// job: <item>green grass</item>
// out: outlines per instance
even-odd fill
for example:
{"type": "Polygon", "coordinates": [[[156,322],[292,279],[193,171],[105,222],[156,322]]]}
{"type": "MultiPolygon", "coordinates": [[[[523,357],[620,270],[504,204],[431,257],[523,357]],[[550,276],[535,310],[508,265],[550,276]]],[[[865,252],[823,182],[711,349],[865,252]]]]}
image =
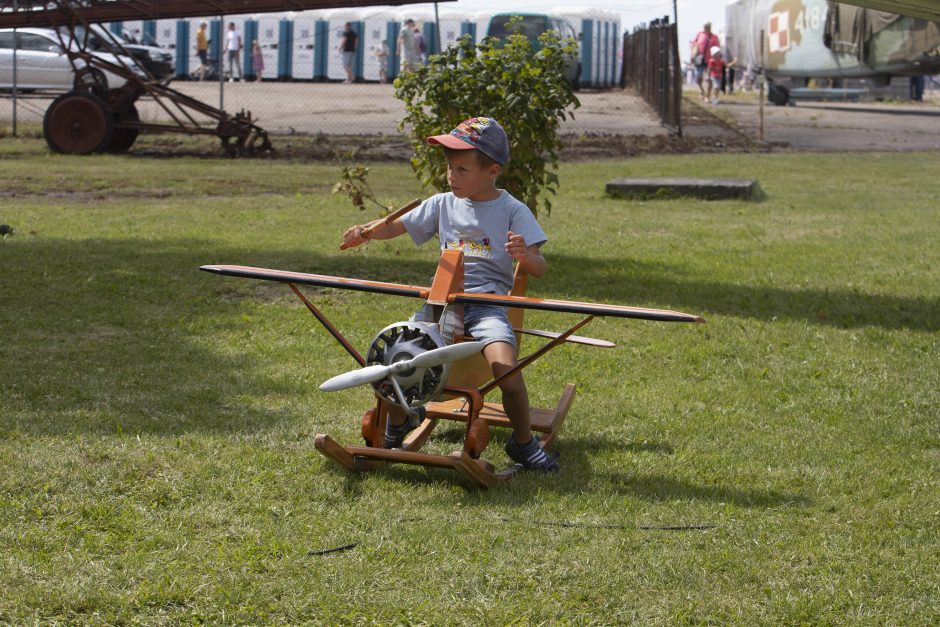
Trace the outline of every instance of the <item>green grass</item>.
{"type": "MultiPolygon", "coordinates": [[[[527,476],[485,492],[444,471],[402,465],[362,475],[346,473],[314,451],[315,433],[358,444],[358,419],[371,402],[365,389],[320,394],[318,383],[355,365],[285,287],[198,273],[201,263],[232,263],[426,284],[434,270],[436,251],[400,239],[339,253],[342,228],[365,217],[328,190],[339,177],[339,166],[278,161],[49,156],[36,139],[6,140],[0,152],[0,221],[18,229],[0,248],[0,623],[355,623],[500,624],[723,623],[924,624],[940,622],[940,299],[940,223],[937,219],[940,155],[709,155],[566,164],[552,215],[542,216],[550,274],[530,285],[535,295],[678,309],[706,317],[706,326],[601,319],[581,331],[619,343],[613,351],[563,346],[525,371],[534,405],[552,406],[565,382],[577,382],[580,391],[557,444],[564,470],[560,476],[527,476]],[[604,183],[615,176],[755,176],[768,196],[762,203],[669,200],[628,202],[603,197],[604,183]],[[351,544],[353,549],[322,555],[317,551],[351,544]]],[[[383,325],[406,318],[418,302],[341,291],[307,292],[361,350],[383,325]]],[[[422,193],[406,165],[376,165],[371,180],[380,195],[401,203],[422,193]]],[[[576,317],[533,312],[526,325],[560,331],[576,317]]],[[[457,449],[460,430],[442,428],[435,450],[457,449]]],[[[503,466],[502,432],[484,456],[503,466]]]]}

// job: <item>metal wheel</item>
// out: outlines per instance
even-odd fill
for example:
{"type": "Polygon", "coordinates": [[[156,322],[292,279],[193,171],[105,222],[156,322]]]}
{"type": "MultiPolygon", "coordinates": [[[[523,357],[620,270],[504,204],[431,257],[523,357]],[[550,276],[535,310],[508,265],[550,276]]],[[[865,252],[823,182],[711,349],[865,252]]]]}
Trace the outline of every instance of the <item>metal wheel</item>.
{"type": "Polygon", "coordinates": [[[126,110],[119,112],[114,112],[113,117],[114,130],[111,139],[106,148],[107,152],[125,152],[131,148],[139,134],[139,129],[131,127],[122,127],[121,125],[126,122],[135,123],[140,122],[139,113],[132,102],[126,110]]]}
{"type": "Polygon", "coordinates": [[[107,105],[101,98],[90,93],[78,92],[70,92],[55,99],[46,112],[43,123],[44,136],[51,150],[61,153],[72,154],[88,154],[105,149],[111,140],[113,132],[112,114],[107,105]]]}

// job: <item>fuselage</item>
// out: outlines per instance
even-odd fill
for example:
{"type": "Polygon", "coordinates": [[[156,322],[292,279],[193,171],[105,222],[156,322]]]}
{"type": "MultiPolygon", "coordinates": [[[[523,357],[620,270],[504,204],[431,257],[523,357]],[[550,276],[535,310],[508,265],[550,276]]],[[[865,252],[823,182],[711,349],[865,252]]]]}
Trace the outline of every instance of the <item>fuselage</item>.
{"type": "Polygon", "coordinates": [[[924,20],[831,3],[821,0],[738,0],[728,4],[726,15],[726,41],[722,42],[727,54],[740,67],[763,67],[766,74],[772,78],[857,78],[931,74],[940,71],[940,25],[924,20]]]}

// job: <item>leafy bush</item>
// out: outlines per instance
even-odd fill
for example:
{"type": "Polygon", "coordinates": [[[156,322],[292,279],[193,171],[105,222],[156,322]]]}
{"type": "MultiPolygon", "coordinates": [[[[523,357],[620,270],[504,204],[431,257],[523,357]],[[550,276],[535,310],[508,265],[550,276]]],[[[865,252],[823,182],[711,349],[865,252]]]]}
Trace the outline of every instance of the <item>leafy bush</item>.
{"type": "MultiPolygon", "coordinates": [[[[560,143],[557,133],[560,122],[573,114],[567,110],[581,106],[566,78],[566,64],[569,56],[577,54],[577,42],[571,40],[561,41],[553,30],[540,36],[541,49],[535,52],[530,41],[517,31],[504,41],[488,37],[475,46],[468,35],[440,54],[431,56],[426,64],[395,79],[396,96],[406,104],[406,115],[398,128],[410,130],[414,153],[411,163],[422,184],[443,191],[447,189],[446,164],[442,149],[424,143],[427,136],[448,132],[466,118],[488,116],[497,119],[507,132],[512,159],[503,169],[498,184],[537,213],[539,192],[555,193],[558,185],[557,168],[560,143]]],[[[552,205],[547,196],[543,196],[543,205],[549,213],[552,205]]]]}

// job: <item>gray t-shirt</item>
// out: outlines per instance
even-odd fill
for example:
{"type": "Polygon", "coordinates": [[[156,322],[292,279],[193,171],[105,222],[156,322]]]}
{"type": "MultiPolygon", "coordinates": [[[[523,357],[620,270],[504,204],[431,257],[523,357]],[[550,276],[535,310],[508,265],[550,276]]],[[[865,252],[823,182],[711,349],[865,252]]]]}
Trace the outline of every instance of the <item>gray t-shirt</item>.
{"type": "Polygon", "coordinates": [[[508,294],[513,284],[513,259],[505,250],[509,231],[524,236],[527,245],[540,246],[547,241],[547,237],[528,207],[504,190],[500,190],[500,196],[495,200],[481,202],[458,198],[450,192],[438,194],[426,200],[416,209],[403,216],[401,221],[412,238],[418,246],[438,234],[441,249],[459,249],[464,253],[465,275],[465,292],[508,294]]]}

